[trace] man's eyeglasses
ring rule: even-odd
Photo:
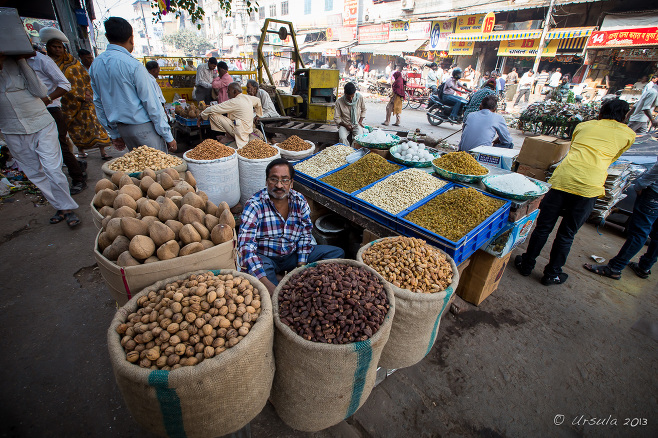
[[[284,185],[288,185],[290,184],[292,180],[289,178],[284,178],[280,179],[275,177],[270,177],[266,179],[270,184],[275,185],[279,183],[280,182]]]

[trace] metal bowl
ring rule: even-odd
[[[533,199],[543,195],[550,189],[550,185],[546,184],[530,179],[539,189],[539,192],[534,192],[526,193],[521,195],[517,194],[512,194],[496,189],[490,185],[490,180],[495,177],[500,175],[491,175],[483,179],[482,182],[488,192],[499,196],[504,198],[513,200],[522,201]]]
[[[436,151],[429,150],[433,157],[432,160],[426,162],[409,161],[398,158],[393,155],[395,153],[399,151],[400,145],[396,145],[391,148],[389,152],[390,152],[393,161],[400,163],[408,167],[422,168],[431,167],[432,165],[432,161],[440,156],[440,152]]]
[[[368,134],[364,133],[358,136],[354,140],[354,142],[361,147],[376,149],[387,150],[396,145],[400,143],[401,139],[400,137],[396,135],[390,134],[394,141],[387,143],[368,143],[360,141]]]
[[[484,178],[489,174],[489,170],[487,168],[487,173],[482,175],[468,175],[451,172],[436,166],[432,161],[432,166],[435,172],[440,176],[446,179],[457,182],[470,183],[475,183],[480,181]]]

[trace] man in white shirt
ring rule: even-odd
[[[68,121],[61,109],[61,97],[71,90],[71,85],[59,67],[49,56],[36,51],[36,55],[27,61],[48,91],[48,96],[42,99],[48,110],[55,121],[57,128],[60,147],[64,164],[67,168],[72,181],[70,193],[75,196],[86,188],[86,177],[82,167],[73,153],[69,148],[67,140],[68,130]],[[46,43],[53,37],[68,43],[66,36],[59,30],[52,28],[44,28],[41,33],[43,35],[42,42]]]
[[[550,76],[549,82],[549,86],[553,87],[554,88],[558,87],[560,85],[560,81],[562,76],[560,67],[559,69],[558,67],[555,72]]]
[[[154,87],[154,90],[158,98],[163,106],[166,102],[161,89],[157,81],[159,75],[160,67],[157,61],[148,61],[145,66],[150,75],[152,79],[152,83]]]
[[[658,118],[654,118],[652,112],[658,105],[658,74],[652,75],[652,77],[647,87],[640,98],[636,103],[629,119],[628,125],[632,130],[638,134],[642,134],[647,132],[649,126],[654,127],[658,126]]]
[[[30,181],[38,187],[46,199],[57,211],[50,221],[51,225],[65,220],[70,227],[76,227],[81,221],[72,210],[78,208],[78,204],[71,197],[67,179],[62,170],[62,156],[58,141],[57,127],[52,117],[46,109],[43,100],[48,100],[47,90],[36,74],[24,59],[26,56],[6,56],[0,53],[0,127],[10,152]]]
[[[269,94],[264,90],[260,88],[258,82],[252,79],[247,80],[246,90],[248,95],[256,97],[261,100],[262,109],[263,113],[262,118],[274,117],[278,117],[280,116],[275,107]]]
[[[436,92],[438,85],[438,81],[439,77],[437,73],[438,69],[438,65],[435,63],[430,64],[430,69],[427,75],[426,82],[426,86],[430,91],[432,93]]]
[[[519,83],[519,89],[517,97],[513,106],[517,106],[522,96],[525,96],[525,102],[527,103],[529,102],[529,98],[534,80],[534,73],[531,69],[523,75]]]
[[[197,69],[197,72],[195,84],[195,91],[194,96],[195,100],[199,101],[203,100],[208,105],[212,100],[212,83],[215,77],[217,77],[217,68],[218,62],[216,58],[212,57],[206,63],[200,64]]]

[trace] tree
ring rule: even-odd
[[[190,17],[193,23],[197,23],[197,27],[200,28],[200,26],[197,22],[202,20],[205,14],[204,10],[199,5],[197,0],[168,0],[150,0],[153,8],[158,11],[153,13],[157,20],[161,20],[163,11],[160,9],[160,5],[168,3],[167,13],[173,13],[179,18],[182,12],[186,12]],[[210,0],[213,1],[218,1],[221,9],[225,12],[226,16],[231,16],[232,12],[231,4],[231,0]],[[246,0],[246,12],[250,14],[258,10],[258,2],[256,1]]]
[[[213,47],[211,43],[202,36],[188,29],[181,29],[175,33],[167,35],[162,39],[164,43],[173,45],[175,47],[182,50],[185,54],[190,56],[199,54],[199,53],[204,51]]]

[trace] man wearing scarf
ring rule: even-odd
[[[340,142],[349,146],[348,139],[349,134],[352,133],[352,139],[361,134],[366,111],[365,101],[360,94],[356,92],[356,87],[351,81],[344,85],[344,95],[336,101],[334,112],[334,121],[338,127]]]

